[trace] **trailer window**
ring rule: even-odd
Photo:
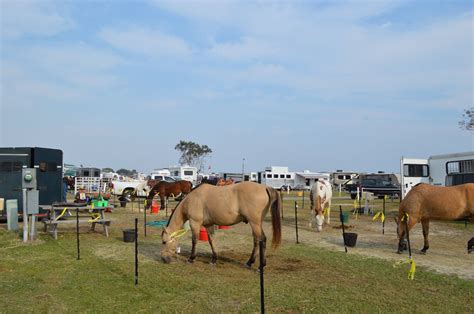
[[[284,174],[280,174],[280,178],[284,179],[285,177],[285,175]]]
[[[287,174],[286,177],[287,179],[291,179],[291,175],[289,174]]]
[[[19,172],[22,170],[23,164],[20,162],[16,161],[10,162],[12,161],[8,161],[0,163],[0,172]]]
[[[452,174],[447,176],[446,179],[446,186],[452,186],[459,185],[467,183],[474,183],[474,173],[469,173],[465,174]]]
[[[98,171],[94,171],[94,177],[100,177],[100,172]]]
[[[191,176],[195,173],[191,170],[185,170],[184,173],[184,175],[189,176]]]
[[[405,177],[428,177],[429,175],[429,169],[428,165],[412,164],[404,164],[404,168],[403,172]]]
[[[456,161],[448,162],[446,165],[446,169],[448,176],[449,174],[462,173],[473,173],[474,171],[474,160],[465,160],[463,161]]]
[[[273,178],[277,179],[278,178],[278,174],[274,174],[273,177]]]
[[[83,172],[83,176],[85,177],[89,177],[90,176],[90,172],[88,170],[84,170]]]

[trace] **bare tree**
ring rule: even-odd
[[[181,156],[178,162],[182,165],[192,165],[197,167],[200,173],[205,163],[206,156],[207,157],[212,153],[212,149],[206,145],[200,145],[191,141],[185,141],[181,140],[175,147],[175,150],[181,151]]]

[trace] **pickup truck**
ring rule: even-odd
[[[363,191],[375,193],[373,194],[378,197],[383,197],[384,195],[395,196],[399,196],[401,192],[401,187],[398,179],[395,174],[378,173],[376,174],[361,174],[355,183],[346,185],[346,189],[351,195],[351,199],[356,199],[357,195],[357,188],[359,188],[360,195]]]
[[[122,181],[118,181],[112,180],[111,182],[113,186],[113,191],[112,189],[114,195],[121,196],[125,199],[130,199],[133,192],[137,187],[145,187],[147,183],[147,180],[138,180]],[[153,178],[157,181],[161,181],[163,180],[168,182],[172,182],[176,181],[173,177],[157,175]],[[137,197],[145,197],[149,194],[141,188],[137,190]]]

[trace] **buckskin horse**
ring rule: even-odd
[[[470,183],[466,184],[448,187],[443,187],[420,183],[412,188],[400,204],[397,222],[398,227],[397,232],[399,240],[398,253],[402,252],[404,248],[404,238],[406,234],[406,225],[410,231],[416,223],[421,222],[423,231],[424,243],[421,253],[424,255],[429,248],[428,236],[429,232],[429,219],[440,220],[448,220],[469,219],[472,221],[474,217],[474,183]],[[408,215],[408,221],[404,221],[407,213]]]
[[[184,180],[174,182],[160,181],[153,186],[148,194],[147,200],[145,208],[147,209],[151,206],[153,198],[157,194],[159,195],[161,204],[161,208],[165,208],[165,202],[170,196],[177,197],[182,194],[185,195],[189,194],[192,189],[192,183],[188,181]]]
[[[330,222],[330,213],[332,198],[332,187],[330,183],[324,180],[317,180],[311,188],[310,196],[311,206],[311,214],[310,227],[312,226],[312,222],[315,221],[315,226],[317,231],[320,232],[322,229],[324,218],[325,208],[327,208],[326,223],[329,224]]]
[[[266,263],[265,256],[266,237],[262,228],[262,222],[271,207],[271,215],[273,234],[272,245],[275,250],[281,242],[281,220],[280,216],[281,202],[279,195],[273,188],[252,182],[243,182],[239,184],[219,187],[206,184],[202,184],[196,188],[178,204],[162,234],[162,246],[161,255],[163,262],[169,263],[176,252],[176,243],[180,233],[183,229],[183,224],[188,220],[192,234],[192,250],[188,262],[192,263],[196,256],[196,247],[201,227],[205,227],[209,235],[208,239],[212,252],[211,264],[215,264],[217,260],[217,254],[213,244],[213,231],[214,225],[228,226],[242,222],[249,223],[252,229],[253,237],[253,249],[250,257],[246,264],[249,269],[255,261],[258,241],[263,240],[263,267]]]

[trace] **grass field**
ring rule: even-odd
[[[211,266],[208,245],[200,241],[198,247],[198,257],[192,266],[185,262],[190,250],[189,232],[181,241],[182,254],[174,264],[166,265],[159,261],[159,229],[150,227],[146,239],[140,233],[140,277],[138,286],[134,286],[134,244],[122,242],[121,230],[132,226],[134,217],[142,218],[142,214],[129,208],[116,210],[110,215],[113,220],[110,239],[99,233],[91,233],[85,225],[81,229],[81,260],[76,260],[76,240],[73,226],[63,228],[57,241],[45,234],[41,234],[39,240],[32,244],[22,245],[18,233],[10,233],[0,227],[0,312],[134,312],[138,311],[151,312],[163,311],[182,312],[259,312],[259,277],[255,269],[249,270],[242,267],[251,250],[251,236],[248,225],[240,224],[227,231],[219,231],[216,238],[219,255],[218,266]],[[418,266],[415,281],[407,280],[407,267],[393,268],[393,262],[382,259],[365,257],[358,254],[345,254],[343,249],[335,251],[327,248],[316,248],[308,243],[296,244],[287,236],[279,249],[275,251],[267,250],[267,265],[265,269],[266,297],[266,308],[268,312],[440,312],[474,313],[474,281],[435,273]],[[292,213],[294,201],[288,198],[285,202],[285,215]],[[271,236],[268,221],[264,227]],[[390,205],[390,213],[397,205]]]

